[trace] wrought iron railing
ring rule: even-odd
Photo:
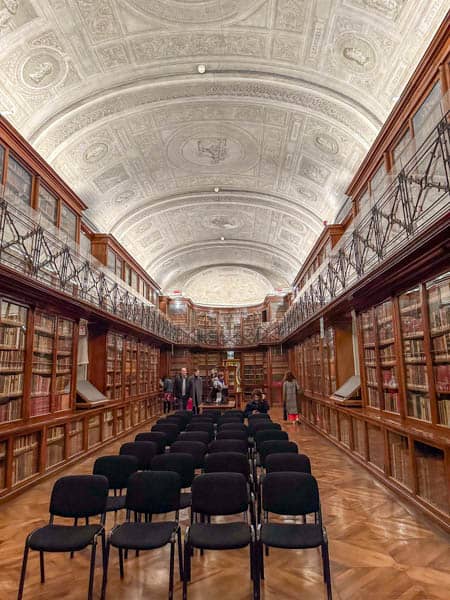
[[[414,147],[418,139],[417,135],[403,154],[402,168],[397,173],[389,174],[368,206],[362,206],[361,211],[336,245],[331,254],[302,289],[282,320],[277,326],[274,337],[283,340],[324,307],[338,297],[426,229],[450,212],[450,113],[446,113],[418,148]]]
[[[117,277],[91,255],[85,253],[71,241],[64,237],[64,233],[51,226],[41,215],[18,200],[17,204],[6,201],[0,189],[0,263],[16,271],[41,283],[135,325],[171,343],[188,344],[194,342],[193,333],[173,324],[161,311]]]

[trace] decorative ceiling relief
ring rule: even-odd
[[[271,283],[262,275],[251,270],[240,267],[216,267],[207,269],[195,275],[184,284],[183,293],[199,304],[216,305],[246,305],[255,304],[262,301],[266,295],[273,291]]]
[[[290,284],[323,227],[323,221],[332,222],[340,207],[347,186],[446,13],[449,0],[104,0],[0,0],[0,109],[88,205],[86,215],[95,228],[112,232],[161,285],[179,287],[200,281],[237,282],[227,301],[246,302],[253,284],[255,294]]]

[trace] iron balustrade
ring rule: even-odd
[[[361,211],[308,283],[300,291],[298,296],[276,328],[272,336],[281,341],[290,335],[320,310],[341,295],[420,234],[450,212],[450,112],[447,112],[417,149],[417,136],[411,142],[404,165],[397,173],[387,175],[385,186],[379,186],[377,195],[369,206],[361,206]]]

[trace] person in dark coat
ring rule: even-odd
[[[244,411],[244,415],[246,418],[252,414],[259,413],[268,413],[270,407],[268,403],[264,398],[263,393],[260,389],[255,389],[252,394],[252,398],[250,402],[248,402]]]
[[[203,381],[200,375],[199,369],[195,369],[193,374],[189,379],[189,397],[192,398],[193,404],[193,410],[194,414],[199,414],[199,407],[202,402],[203,392]]]
[[[173,392],[175,400],[179,409],[185,410],[186,408],[189,396],[189,381],[187,373],[187,369],[184,367],[180,369],[180,374],[176,375],[174,382]]]

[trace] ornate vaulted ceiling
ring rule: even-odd
[[[90,206],[87,215],[99,230],[112,232],[166,289],[185,286],[206,300],[212,297],[207,283],[215,277],[221,281],[234,272],[243,290],[288,285],[322,228],[324,220],[332,220],[343,198],[343,192],[445,14],[449,0],[0,0],[0,111],[6,111],[10,120]],[[207,66],[204,75],[197,72],[199,63]],[[216,267],[206,278],[202,271]]]

